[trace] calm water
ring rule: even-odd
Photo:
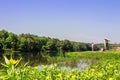
[[[24,63],[29,62],[29,65],[34,66],[39,65],[38,67],[41,69],[42,69],[42,65],[41,67],[39,64],[43,64],[47,65],[48,64],[47,59],[47,57],[45,57],[43,58],[40,53],[31,53],[33,54],[29,53],[14,53],[13,56],[14,59],[18,59],[22,57],[21,65],[26,64]],[[79,69],[77,70],[81,71],[85,69],[91,65],[95,64],[96,62],[96,60],[85,59],[82,59],[78,60],[72,60],[65,62],[61,62],[55,63],[62,68],[67,68],[67,70],[75,69]],[[4,60],[3,57],[4,56],[0,55],[0,64],[2,62],[3,64]],[[7,54],[3,54],[6,55],[9,59],[10,57],[10,53],[5,53]]]
[[[92,60],[88,59],[89,60],[84,59],[80,59],[80,60],[73,61],[61,62],[56,63],[59,67],[63,69],[66,68],[67,70],[68,71],[72,69],[78,69],[76,70],[82,71],[87,68],[91,65],[94,65],[97,61],[96,60]],[[41,71],[42,67],[40,64],[38,67]],[[54,64],[53,63],[53,65],[54,65]]]

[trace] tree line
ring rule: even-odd
[[[18,35],[14,33],[6,31],[7,30],[0,30],[0,51],[4,51],[8,49],[15,51],[28,52],[39,52],[48,53],[52,53],[52,55],[58,55],[56,54],[72,51],[90,51],[91,49],[91,44],[89,43],[78,42],[66,40],[60,40],[56,38],[44,37],[28,33],[24,34],[24,33]],[[95,50],[99,50],[101,48],[101,44],[96,44],[94,48]]]

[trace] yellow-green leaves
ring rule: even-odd
[[[3,56],[5,60],[5,62],[8,66],[10,63],[10,62],[7,58],[6,56]]]
[[[14,60],[12,57],[10,60],[5,56],[4,55],[5,62],[6,63],[2,65],[6,67],[8,67],[3,71],[5,72],[0,71],[1,75],[0,73],[0,80],[4,79],[9,80],[24,80],[22,79],[27,80],[120,80],[120,60],[111,59],[107,60],[101,60],[101,62],[99,62],[94,65],[93,65],[82,71],[80,71],[76,69],[68,70],[64,68],[62,68],[55,64],[49,65],[42,65],[40,69],[38,66],[27,66],[26,67],[27,63],[24,65],[23,63],[23,65],[19,67],[15,66],[20,62],[21,58],[20,60]]]

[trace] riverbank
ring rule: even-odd
[[[53,63],[57,62],[68,61],[72,60],[73,62],[73,60],[86,59],[99,60],[105,60],[112,59],[119,60],[120,58],[120,52],[118,51],[112,51],[98,52],[99,51],[94,52],[88,51],[84,51],[86,52],[70,52],[66,53],[66,57],[60,56],[52,57],[48,57],[48,61],[51,62],[55,62]]]

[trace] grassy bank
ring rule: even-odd
[[[85,59],[89,59],[102,60],[107,60],[111,59],[118,60],[120,59],[120,52],[118,51],[111,51],[99,52],[95,52],[87,51],[85,52],[70,52],[66,53],[66,57],[60,56],[52,57],[48,57],[48,62],[50,63],[51,62],[55,62],[53,63],[58,62],[65,61],[76,60]]]

